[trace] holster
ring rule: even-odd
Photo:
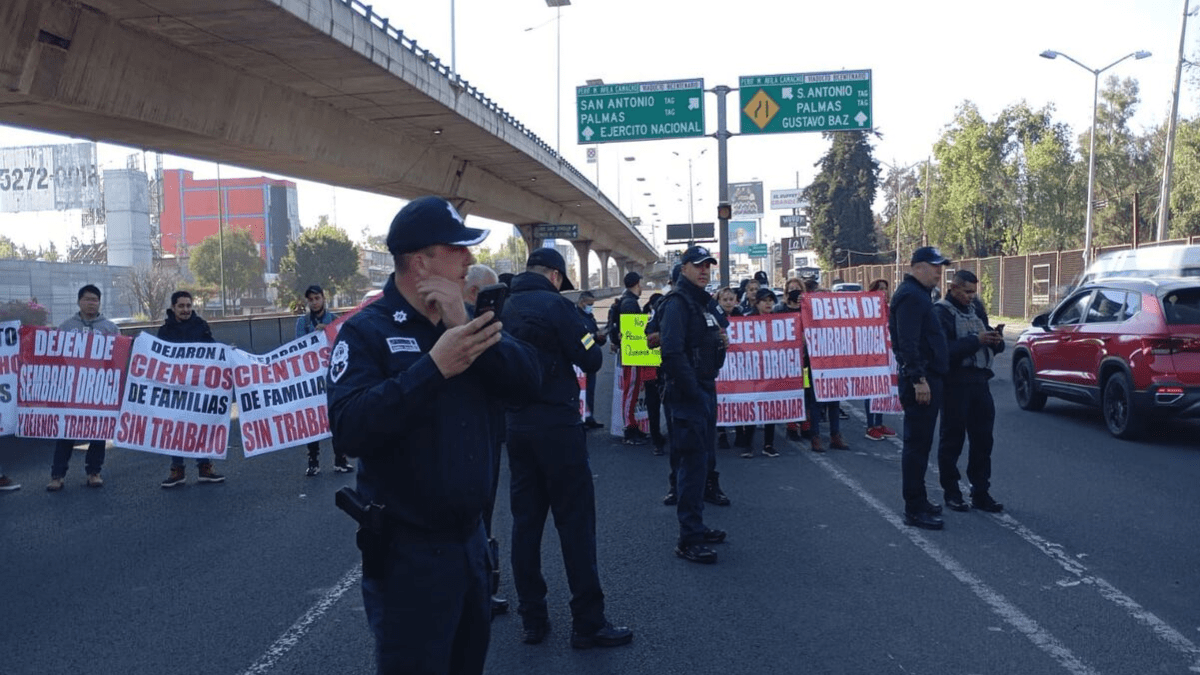
[[[335,493],[335,505],[353,518],[359,525],[356,535],[356,543],[362,554],[363,577],[370,579],[381,579],[385,576],[390,536],[389,530],[386,526],[384,512],[385,507],[365,499],[353,489],[345,487]]]

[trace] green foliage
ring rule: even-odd
[[[1176,131],[1175,147],[1173,154],[1173,165],[1169,238],[1176,238],[1200,235],[1200,120],[1180,121]]]
[[[871,211],[877,187],[879,167],[871,153],[872,149],[864,132],[825,132],[824,138],[831,141],[830,149],[818,163],[821,170],[804,192],[810,206],[810,221],[813,238],[813,248],[826,263],[844,263],[845,256],[835,254],[835,249],[871,252],[876,250],[874,217]],[[855,263],[862,264],[856,257]]]
[[[524,270],[525,263],[529,257],[528,248],[523,238],[512,234],[494,251],[487,249],[479,249],[475,251],[475,255],[477,263],[486,265],[495,270],[497,266],[497,261],[504,260],[511,260],[513,271],[518,273]]]
[[[247,291],[262,288],[264,264],[257,245],[248,230],[232,228],[224,233],[224,280],[227,299],[241,297]],[[220,236],[212,235],[204,240],[192,251],[189,266],[197,281],[203,285],[220,287],[222,266]]]
[[[1094,213],[1094,245],[1101,246],[1131,243],[1133,220],[1137,219],[1139,232],[1149,232],[1156,215],[1162,163],[1162,143],[1155,138],[1156,132],[1138,135],[1128,127],[1139,102],[1139,87],[1134,79],[1119,80],[1116,76],[1109,76],[1100,92],[1100,103],[1097,114],[1095,201],[1103,203]],[[1090,135],[1086,132],[1080,136],[1080,146],[1086,172]],[[1138,213],[1133,212],[1134,192],[1140,195]]]
[[[39,326],[47,326],[48,314],[47,308],[39,304],[34,300],[27,301],[11,300],[0,306],[0,322],[19,320],[22,325]]]
[[[339,292],[359,292],[368,285],[368,281],[358,274],[359,258],[359,248],[350,240],[345,232],[329,224],[323,218],[317,227],[303,231],[298,239],[290,243],[286,254],[280,262],[280,273],[275,285],[282,301],[302,298],[304,290],[312,284],[321,285],[325,292],[327,303],[332,304],[334,296]]]

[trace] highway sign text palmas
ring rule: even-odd
[[[584,86],[577,88],[578,142],[584,144],[704,136],[704,97],[703,78],[670,81]]]

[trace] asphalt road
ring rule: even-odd
[[[1196,422],[1169,423],[1138,444],[1113,440],[1094,411],[1053,400],[1042,413],[1023,413],[1014,404],[1005,356],[993,384],[998,409],[993,493],[1008,506],[1002,515],[947,513],[944,532],[917,531],[900,523],[899,444],[864,439],[861,404],[844,404],[853,417],[842,424],[853,450],[816,455],[784,440],[782,457],[745,460],[722,450],[718,465],[731,508],[708,507],[706,521],[731,533],[716,566],[699,566],[676,559],[671,552],[677,528],[673,510],[659,503],[666,486],[667,458],[611,442],[606,429],[589,437],[597,497],[599,563],[611,620],[635,628],[632,646],[579,653],[568,648],[568,593],[552,526],[543,546],[554,632],[542,646],[522,646],[515,614],[493,621],[488,673],[585,673],[1108,674],[1200,672],[1200,520],[1200,455]],[[372,672],[372,645],[362,609],[352,522],[333,507],[333,493],[353,478],[330,472],[331,456],[324,450],[325,474],[306,479],[303,447],[246,460],[237,449],[220,467],[228,482],[160,490],[168,458],[111,448],[102,490],[83,487],[82,452],[76,452],[64,492],[45,493],[52,443],[9,438],[0,440],[0,462],[25,489],[0,495],[0,569],[5,587],[0,609],[0,672],[9,675],[73,673],[166,674],[359,674]],[[505,474],[497,513],[503,548],[509,528]],[[612,360],[603,371],[597,407],[606,416]],[[513,597],[506,563],[503,592]],[[941,498],[931,471],[931,496]]]

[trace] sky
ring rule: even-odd
[[[703,77],[706,88],[737,85],[739,76],[872,69],[874,126],[883,136],[873,141],[876,159],[903,167],[925,160],[962,102],[972,100],[987,120],[1022,99],[1035,109],[1052,103],[1056,120],[1068,123],[1075,138],[1091,124],[1093,75],[1065,59],[1047,60],[1038,55],[1048,49],[1068,54],[1091,68],[1101,68],[1136,50],[1150,50],[1152,58],[1125,61],[1105,73],[1138,79],[1142,102],[1132,124],[1136,132],[1157,126],[1169,115],[1185,0],[1010,0],[1002,4],[953,0],[871,0],[801,3],[788,0],[575,0],[558,11],[537,0],[371,0],[375,11],[446,62],[453,60],[459,73],[536,133],[598,185],[626,214],[660,226],[645,235],[661,243],[664,224],[688,222],[688,158],[692,159],[692,205],[696,222],[714,221],[717,198],[717,142],[708,138],[599,144],[598,164],[586,163],[586,146],[577,144],[575,88],[596,77],[609,84]],[[817,132],[733,137],[727,142],[730,182],[761,180],[765,191],[807,185],[828,145]],[[297,180],[301,224],[312,227],[323,213],[357,240],[363,228],[383,235],[401,200]],[[62,251],[72,235],[90,239],[79,227],[79,212],[0,215],[0,233],[33,248],[53,240]],[[63,137],[0,126],[0,147],[64,142]],[[1197,115],[1200,87],[1185,68],[1180,101],[1181,119]],[[163,167],[191,169],[198,178],[215,178],[215,164],[167,155]],[[142,149],[100,145],[102,168],[124,168],[127,156]],[[486,245],[497,246],[512,230],[507,224],[469,217],[470,223],[494,229]],[[1185,54],[1200,61],[1198,16],[1189,20]],[[788,211],[768,211],[763,230],[766,242],[783,235],[777,218]],[[706,133],[716,132],[716,96],[705,94]],[[290,178],[222,165],[222,177],[261,175]],[[726,104],[732,132],[739,130],[736,91]],[[451,46],[451,4],[455,9],[453,56]]]

